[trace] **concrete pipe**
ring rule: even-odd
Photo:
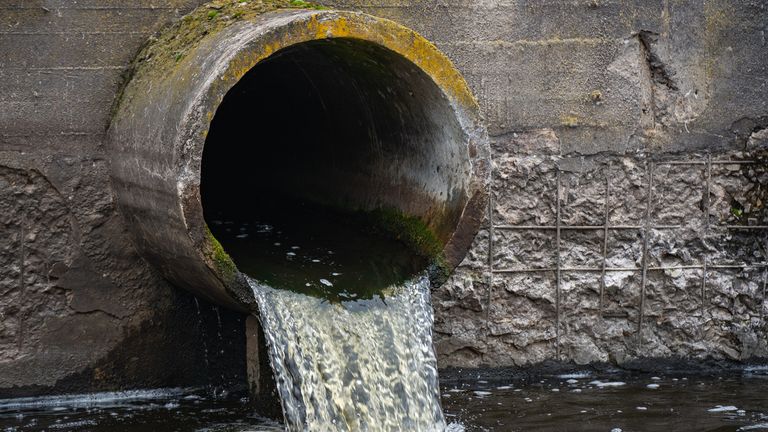
[[[273,6],[235,6],[203,6],[158,37],[142,51],[117,106],[109,134],[113,186],[118,204],[140,251],[171,282],[209,300],[241,311],[249,307],[253,297],[237,268],[205,224],[204,209],[206,202],[218,199],[251,199],[245,185],[268,180],[289,192],[306,194],[332,204],[358,209],[393,208],[423,221],[441,243],[448,266],[456,266],[465,254],[485,214],[489,173],[489,144],[480,121],[477,104],[460,73],[436,47],[416,33],[393,22],[359,13],[324,10],[277,9]]]

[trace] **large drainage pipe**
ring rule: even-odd
[[[476,102],[460,74],[438,49],[416,33],[393,22],[359,13],[244,6],[200,7],[143,50],[119,102],[109,133],[113,186],[118,203],[139,250],[169,281],[213,302],[238,310],[248,310],[253,297],[241,274],[206,225],[204,206],[218,200],[254,200],[249,191],[258,184],[274,184],[279,193],[293,193],[335,205],[365,210],[391,208],[420,219],[439,241],[448,267],[456,266],[465,254],[485,212],[489,171],[489,147]]]

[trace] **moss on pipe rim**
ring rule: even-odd
[[[209,250],[206,250],[206,256],[213,264],[225,280],[225,282],[230,282],[236,279],[238,272],[238,270],[234,262],[224,249],[220,242],[218,241],[206,225],[206,235],[208,243],[211,247]]]
[[[230,0],[228,1],[216,1],[204,4],[195,9],[169,28],[150,40],[137,57],[137,63],[152,63],[152,72],[159,74],[171,68],[185,57],[189,50],[207,35],[215,33],[239,21],[248,21],[266,13],[280,9],[298,9],[325,10],[325,7],[308,2],[293,0]],[[134,78],[140,77],[142,72],[137,72]],[[147,71],[146,67],[136,70]]]

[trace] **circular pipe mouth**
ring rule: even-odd
[[[281,10],[234,22],[198,38],[190,37],[182,59],[140,63],[125,89],[109,132],[114,192],[139,249],[170,281],[212,301],[238,309],[246,308],[253,299],[242,275],[206,225],[206,211],[236,202],[246,212],[255,192],[291,195],[329,206],[362,211],[386,209],[419,221],[436,241],[435,254],[439,254],[449,270],[460,263],[485,214],[489,171],[489,146],[476,103],[462,77],[444,55],[418,34],[390,21],[352,12]],[[179,40],[175,37],[160,37],[160,45]],[[146,52],[163,52],[163,46],[149,48]]]

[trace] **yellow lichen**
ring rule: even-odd
[[[561,122],[563,125],[569,127],[574,128],[578,126],[579,124],[579,118],[574,115],[570,114],[562,117]]]
[[[280,31],[261,36],[266,39],[254,51],[242,53],[231,61],[221,84],[230,86],[259,62],[285,47],[311,40],[331,38],[351,38],[371,41],[393,50],[423,69],[449,97],[461,105],[476,110],[477,104],[465,81],[446,56],[431,43],[413,31],[388,20],[354,13],[318,11],[308,19],[298,19]],[[212,35],[237,22],[253,20],[262,14],[280,9],[303,8],[324,9],[304,1],[288,0],[260,0],[242,1],[236,0],[210,3],[199,7],[159,36],[142,50],[135,63],[133,81],[145,79],[162,79],[172,75],[171,69],[184,64],[189,55],[199,44],[201,40]]]

